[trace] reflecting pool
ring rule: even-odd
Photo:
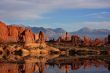
[[[0,56],[0,73],[110,73],[110,56],[108,55],[92,55],[88,54],[84,55],[77,55],[79,54],[69,55],[53,54],[39,54],[35,56],[31,56],[31,55],[26,56],[10,54],[6,56]]]

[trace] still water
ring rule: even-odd
[[[69,56],[65,55],[55,54],[50,54],[48,55],[42,54],[35,56],[24,56],[26,57],[22,56],[16,55],[11,54],[11,55],[0,57],[0,73],[110,73],[110,60],[109,62],[110,57],[107,55],[76,55],[78,54],[74,55],[67,55]]]

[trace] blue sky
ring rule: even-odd
[[[22,24],[26,26],[47,27],[45,28],[63,28],[68,31],[75,31],[79,29],[84,27],[88,27],[92,29],[110,29],[110,0],[1,0],[0,5],[0,20],[6,22],[8,24]]]

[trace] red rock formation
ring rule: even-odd
[[[22,35],[25,30],[25,27],[19,27],[17,28],[18,30],[18,38],[19,36],[18,42],[24,42],[23,39],[23,35]]]
[[[31,29],[27,29],[24,27],[13,25],[8,25],[8,27],[5,23],[1,22],[0,23],[0,43],[8,43],[19,42],[32,43],[36,40],[34,39],[38,39],[38,36],[35,37],[35,36]]]
[[[80,37],[77,35],[73,35],[72,37],[71,35],[71,40],[74,45],[77,46],[80,44]]]
[[[91,40],[90,42],[91,39],[89,37],[85,36],[84,37],[83,42],[84,40],[83,45],[86,46],[90,46],[91,44],[90,45]]]
[[[65,40],[68,41],[72,38],[71,37],[69,33],[67,31],[66,33]]]
[[[8,37],[8,42],[18,42],[19,36],[18,37],[19,33],[17,27],[17,26],[10,25],[12,26],[8,26],[8,32],[9,30]]]
[[[8,38],[8,29],[5,23],[4,23],[0,21],[0,43],[6,43]]]
[[[45,42],[44,33],[45,32],[40,31],[39,35],[39,39],[40,43],[44,43]]]
[[[32,43],[36,40],[34,38],[35,36],[31,29],[27,29],[22,33],[23,37],[23,42],[27,43],[25,44],[30,43]]]
[[[94,42],[94,46],[101,46],[103,43],[100,39],[96,38]]]

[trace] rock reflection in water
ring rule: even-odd
[[[109,69],[110,66],[109,61],[106,61],[98,59],[96,56],[92,57],[85,57],[81,58],[83,57],[79,57],[75,56],[77,57],[73,56],[75,57],[64,57],[56,58],[52,60],[49,61],[49,65],[50,64],[54,63],[55,66],[56,64],[58,68],[65,71],[65,72],[61,72],[63,73],[73,73],[74,70],[76,73],[86,73],[90,72],[91,73],[95,73],[99,72],[100,73],[100,72],[105,73],[109,73],[110,72]],[[55,73],[57,72],[52,72]],[[60,72],[62,71],[58,72],[60,73]]]
[[[44,73],[44,68],[48,67],[47,60],[49,60],[59,56],[60,55],[52,55],[40,54],[36,56],[29,56],[25,57],[17,55],[14,55],[10,54],[9,56],[5,56],[5,58],[2,58],[0,61],[0,73]]]
[[[46,55],[30,56],[18,58],[16,61],[14,58],[14,60],[10,57],[15,57],[15,55],[13,56],[7,57],[10,58],[9,60],[5,59],[7,60],[2,59],[1,61],[0,59],[0,73],[74,73],[72,72],[81,73],[89,73],[87,72],[94,73],[98,73],[96,72],[101,73],[101,72],[104,73],[109,73],[110,71],[109,72],[110,68],[110,62],[107,60],[103,60],[101,59],[97,56],[67,56],[51,55]]]

